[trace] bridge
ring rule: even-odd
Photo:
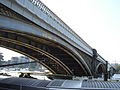
[[[80,37],[66,24],[56,15],[45,5],[39,0],[0,0],[0,46],[17,52],[27,56],[34,60],[42,62],[39,62],[54,74],[74,75],[77,76],[95,76],[99,74],[106,73],[106,61],[97,53],[96,49],[95,49],[90,46]]]

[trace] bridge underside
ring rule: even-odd
[[[12,32],[14,31],[10,32],[6,32],[10,30],[8,30],[0,29],[0,46],[6,48],[10,49],[14,51],[18,52],[31,58],[34,60],[38,60],[38,61],[42,60],[43,61],[39,64],[41,64],[51,71],[53,73],[59,74],[74,75],[80,76],[85,75],[87,75],[83,68],[76,62],[76,60],[66,52],[65,51],[63,47],[60,47],[57,43],[57,45],[52,43],[52,42],[49,41],[41,38],[34,37],[30,35],[22,34],[24,33]],[[59,47],[61,48],[58,48]]]
[[[67,43],[66,46],[61,43],[51,39],[51,37],[47,36],[43,37],[43,36],[33,34],[33,32],[28,33],[26,32],[18,30],[21,28],[15,29],[13,29],[13,28],[22,26],[22,30],[23,29],[26,31],[27,25],[30,29],[31,26],[33,29],[33,26],[38,27],[36,24],[28,20],[22,16],[8,8],[1,4],[0,5],[0,14],[1,22],[3,22],[4,24],[1,23],[0,28],[0,46],[18,52],[31,58],[34,60],[42,61],[40,63],[53,73],[56,74],[72,75],[79,76],[88,76],[93,74],[95,72],[91,70],[95,68],[90,64],[93,62],[91,57],[82,52],[82,51],[75,49],[77,53],[79,53],[81,57],[78,57],[75,52],[74,52],[68,48]],[[51,32],[47,32],[47,30],[43,29],[45,30],[44,33],[48,33],[50,36]],[[9,23],[11,23],[11,21],[13,21],[12,23],[17,23],[10,26]],[[60,36],[57,36],[53,34],[56,40]],[[41,28],[39,25],[39,31],[43,33]],[[4,19],[5,17],[6,21],[2,20],[3,17]],[[9,25],[6,27],[4,27],[4,25]],[[27,29],[28,32],[30,30],[28,29]],[[60,38],[60,39],[64,41],[64,40]],[[25,24],[26,26],[26,27],[24,26]],[[86,66],[85,64],[86,62]],[[17,22],[18,21],[20,22]]]

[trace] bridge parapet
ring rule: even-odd
[[[56,30],[58,30],[64,34],[64,35],[68,34],[66,35],[73,41],[74,41],[75,44],[77,42],[78,45],[81,46],[80,44],[83,44],[83,47],[85,50],[86,48],[90,55],[91,53],[91,47],[78,36],[71,28],[67,25],[56,15],[45,5],[39,0],[29,0],[32,4],[33,2],[33,6],[34,5],[38,8],[50,18],[53,20],[63,28],[63,31],[61,31],[61,29],[56,27],[54,27],[58,29]],[[51,24],[50,22],[49,24]],[[54,26],[53,24],[52,26]]]
[[[104,64],[106,64],[106,60],[99,55],[98,54],[97,60],[103,63]]]
[[[16,2],[16,3],[20,5],[18,6],[22,6],[22,8],[19,7],[18,9],[17,6],[12,5],[12,6],[13,7],[7,6],[11,8],[20,14],[21,14],[25,17],[39,25],[43,25],[41,26],[51,32],[54,32],[55,34],[59,34],[60,38],[61,37],[68,42],[77,48],[81,50],[91,56],[93,55],[92,50],[92,48],[82,39],[67,25],[56,15],[39,0],[15,0],[11,1],[7,0],[7,1],[12,2]],[[48,26],[46,26],[40,23],[39,19],[41,19],[46,23],[55,29],[54,31],[49,29]],[[22,10],[23,7],[23,11]]]

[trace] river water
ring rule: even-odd
[[[49,80],[45,75],[41,75],[37,74],[35,75],[31,75],[32,77],[43,80]],[[120,81],[120,74],[114,74],[111,78],[110,80],[116,80]],[[13,72],[9,72],[8,75],[11,75],[13,77],[19,77],[20,73],[16,73],[15,71]],[[4,76],[4,78],[7,78],[7,76]],[[80,76],[78,80],[81,80]],[[2,76],[3,75],[0,75],[0,79]],[[103,80],[103,78],[99,78],[102,80]],[[99,80],[99,79],[98,78],[98,80]]]
[[[114,80],[120,80],[120,74],[114,74],[111,79]]]

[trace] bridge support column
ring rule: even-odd
[[[108,79],[108,72],[107,67],[108,69],[108,61],[106,61],[105,70],[104,77],[104,81],[107,81]]]
[[[92,65],[93,69],[92,67],[93,71],[93,76],[95,79],[96,75],[96,70],[95,72],[96,68],[95,70],[96,66],[96,59],[98,55],[97,54],[97,50],[95,49],[93,49],[93,54]]]

